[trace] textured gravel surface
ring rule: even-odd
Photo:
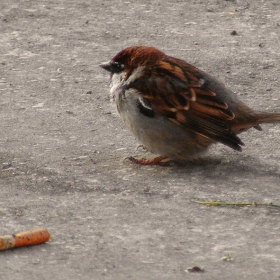
[[[247,201],[280,204],[280,125],[263,125],[263,132],[252,130],[240,135],[246,145],[241,154],[219,144],[213,147],[202,165],[159,167],[137,166],[123,159],[127,156],[142,152],[134,150],[138,144],[113,111],[109,102],[108,74],[98,67],[99,63],[108,60],[123,48],[134,44],[153,45],[171,55],[184,59],[215,76],[238,94],[242,100],[253,108],[273,112],[280,112],[280,67],[280,2],[255,0],[235,1],[216,0],[204,1],[84,1],[2,0],[0,4],[0,117],[0,185],[1,189],[0,210],[1,235],[44,226],[52,233],[52,241],[43,245],[0,252],[0,278],[5,280],[22,279],[237,279],[280,279],[280,209],[267,207],[247,207],[241,208],[209,207],[197,204],[193,200]],[[198,265],[204,272],[191,273],[187,269]]]

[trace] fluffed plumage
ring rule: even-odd
[[[134,46],[120,51],[110,62],[99,65],[111,73],[111,94],[115,101],[119,112],[125,123],[137,138],[143,144],[152,152],[179,162],[183,162],[190,159],[195,158],[205,151],[211,143],[219,142],[240,152],[244,144],[237,135],[242,132],[252,127],[261,130],[260,124],[266,122],[280,122],[280,115],[256,111],[251,109],[238,99],[236,95],[213,77],[180,59],[169,56],[154,47]]]

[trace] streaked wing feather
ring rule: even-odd
[[[143,98],[149,101],[154,111],[166,117],[176,124],[191,130],[197,133],[224,144],[236,150],[241,151],[242,142],[230,128],[228,122],[234,119],[235,116],[226,103],[219,100],[215,93],[207,88],[207,81],[205,81],[202,74],[199,70],[183,61],[175,58],[167,57],[166,61],[161,61],[153,70],[150,74],[148,80],[137,80],[137,84],[134,84]]]

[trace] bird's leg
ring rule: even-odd
[[[147,153],[149,151],[148,148],[147,148],[143,145],[141,144],[137,146],[136,149],[137,150],[143,149],[141,150],[145,153]]]

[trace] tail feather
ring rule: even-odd
[[[267,113],[263,112],[256,112],[256,119],[258,120],[256,120],[258,124],[265,123],[267,123],[280,122],[280,114]]]
[[[260,124],[267,123],[271,123],[280,122],[280,114],[269,113],[258,111],[251,111],[248,115],[244,116],[242,114],[240,118],[240,114],[233,123],[231,129],[237,134],[245,131],[253,127],[256,129],[261,131],[262,129],[260,125]]]

